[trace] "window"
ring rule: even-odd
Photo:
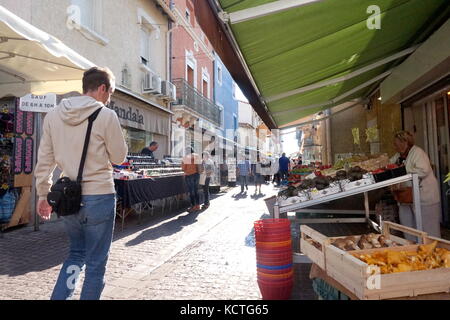
[[[146,66],[149,67],[150,59],[150,32],[146,27],[142,27],[141,30],[141,56],[140,54],[141,59],[141,63]]]
[[[75,14],[74,18],[79,21],[75,21],[84,27],[85,27],[93,31],[100,33],[101,31],[101,20],[102,4],[102,0],[72,0],[72,5],[76,6],[79,11]],[[79,13],[79,16],[76,14]]]
[[[68,19],[70,23],[75,25],[75,28],[84,34],[88,34],[89,37],[98,42],[104,45],[108,43],[107,39],[100,35],[102,32],[102,20],[103,4],[103,0],[71,0],[71,6],[68,11]]]
[[[141,67],[143,67],[144,71],[148,71],[152,69],[153,65],[152,57],[152,41],[160,39],[160,33],[161,31],[159,27],[152,17],[147,14],[145,10],[138,8],[138,22],[140,25],[140,43],[141,41],[140,59]]]
[[[192,25],[191,20],[191,15],[189,10],[187,8],[186,11],[185,16],[188,23],[188,24]]]
[[[218,82],[221,87],[222,84],[222,79],[223,75],[222,72],[222,68],[219,64],[218,69]]]
[[[194,69],[192,68],[188,65],[187,68],[187,80],[189,84],[193,87],[195,87],[194,80]]]
[[[219,109],[219,120],[220,124],[219,122],[220,127],[222,127],[223,128],[225,124],[224,121],[225,123],[224,112],[224,107],[219,103],[217,103],[217,105]]]
[[[127,88],[130,88],[131,86],[131,74],[127,65],[125,65],[122,70],[122,74],[121,85]]]
[[[210,98],[209,97],[208,82],[204,79],[203,78],[202,85],[202,92],[203,96]]]
[[[139,153],[152,142],[153,137],[151,133],[133,128],[129,127],[124,127],[123,130],[124,137],[129,149],[130,154],[131,153]]]
[[[236,99],[236,88],[237,86],[235,82],[233,80],[232,87],[232,91],[233,99],[237,100]]]

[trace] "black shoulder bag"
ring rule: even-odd
[[[88,119],[89,120],[83,151],[79,168],[77,180],[73,181],[67,177],[60,178],[51,188],[51,192],[47,195],[47,200],[55,213],[59,216],[67,216],[76,214],[81,210],[82,194],[82,177],[92,128],[93,124],[101,110],[101,107],[91,115]]]

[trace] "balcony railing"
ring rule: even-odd
[[[219,126],[221,125],[221,109],[210,100],[205,97],[188,83],[185,79],[174,79],[172,82],[174,83],[177,89],[177,101],[174,102],[174,105],[183,105],[191,109],[201,115],[201,116]]]

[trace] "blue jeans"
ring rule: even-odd
[[[105,195],[90,195],[82,197],[83,206],[78,214],[64,217],[63,219],[70,242],[70,250],[69,255],[62,267],[51,298],[53,300],[66,300],[71,298],[74,292],[81,271],[85,268],[85,278],[81,293],[81,300],[99,300],[105,284],[104,276],[112,240],[116,210],[116,201],[115,194],[109,194]]]
[[[196,206],[200,204],[200,199],[198,191],[199,181],[200,176],[197,172],[196,174],[190,175],[185,177],[185,179],[190,197],[191,203],[192,206]]]
[[[240,177],[239,175],[239,180],[241,188],[242,193],[244,190],[244,185],[247,189],[248,187],[248,176],[245,176],[241,175]]]
[[[287,180],[289,175],[288,172],[289,171],[280,170],[280,176],[281,180]]]
[[[204,205],[209,206],[210,204],[210,197],[209,186],[211,178],[209,177],[205,179],[205,185],[203,185],[204,199]]]

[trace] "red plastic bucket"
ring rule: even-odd
[[[280,285],[266,284],[262,281],[258,281],[258,286],[259,286],[262,297],[265,300],[289,300],[292,294],[293,285],[293,281],[287,282],[283,284]]]
[[[292,240],[286,240],[288,241],[270,242],[256,242],[256,248],[267,249],[272,250],[282,248],[292,248]]]
[[[283,260],[291,258],[291,260],[293,255],[292,250],[290,250],[283,253],[263,253],[258,251],[256,252],[256,256],[257,260],[260,259],[270,259],[268,260],[277,259]]]
[[[285,254],[293,254],[292,246],[288,247],[276,248],[271,249],[261,248],[259,248],[257,246],[256,251],[257,255],[263,254],[262,255],[268,254],[272,255]]]
[[[257,259],[256,263],[262,265],[274,267],[279,266],[287,265],[293,263],[293,259],[292,258],[280,259],[269,259],[265,258],[267,259]]]
[[[266,234],[262,233],[260,234],[255,234],[255,240],[258,242],[277,242],[291,240],[291,234],[289,233],[272,234],[268,233]]]
[[[290,220],[286,219],[265,219],[263,220],[255,221],[254,224],[255,233],[258,232],[268,232],[273,231],[277,232],[290,231]]]
[[[257,268],[257,272],[260,273],[264,273],[274,275],[279,275],[291,272],[293,270],[291,266],[290,268],[277,270],[273,270],[267,269]]]

